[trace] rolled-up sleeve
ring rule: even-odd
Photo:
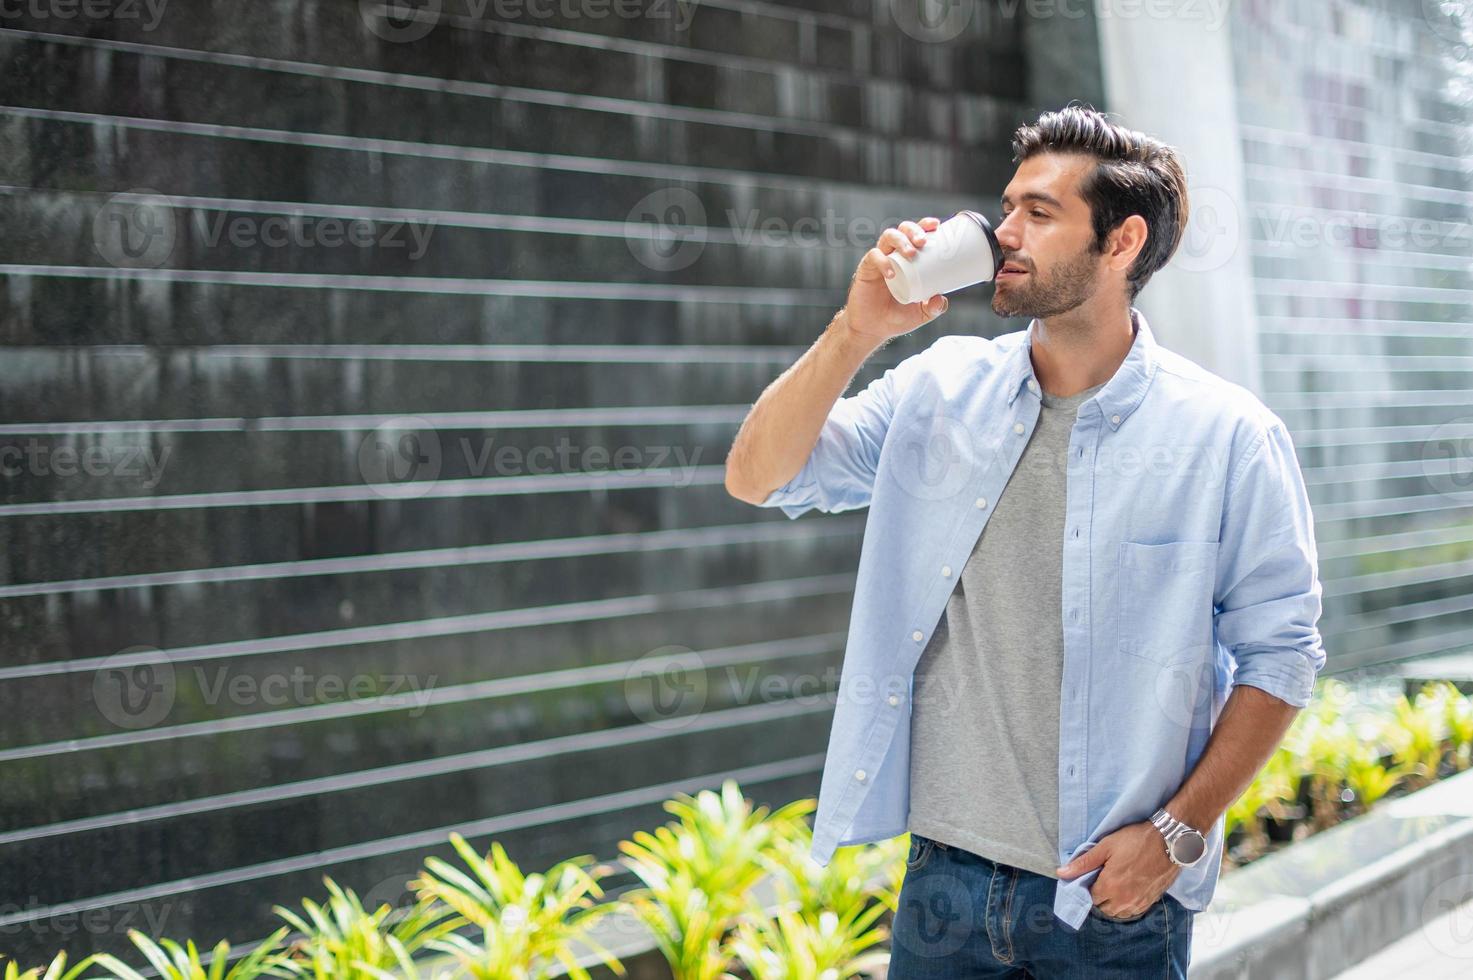
[[[816,443],[803,467],[789,482],[774,490],[758,506],[780,507],[789,518],[795,518],[815,507],[824,512],[840,512],[867,506],[871,500],[882,446],[892,418],[897,398],[900,372],[907,365],[903,363],[890,368],[856,394],[838,400],[825,420]]]
[[[1281,420],[1277,420],[1251,444],[1235,467],[1226,487],[1214,611],[1216,634],[1235,660],[1233,683],[1254,686],[1289,704],[1304,708],[1309,702],[1316,676],[1326,663],[1318,622],[1323,604],[1311,507],[1291,438]]]

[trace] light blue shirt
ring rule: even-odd
[[[1063,655],[1059,744],[1059,865],[1126,825],[1148,819],[1175,794],[1199,759],[1233,684],[1248,684],[1302,708],[1326,659],[1318,627],[1322,599],[1311,509],[1289,433],[1281,419],[1249,391],[1158,345],[1144,316],[1132,307],[1136,333],[1128,355],[1104,387],[1080,406],[1068,445],[1064,541],[1038,541],[1039,548],[1062,547]],[[893,838],[906,831],[909,803],[910,702],[915,667],[1039,417],[1041,400],[1030,354],[1037,322],[996,339],[945,335],[834,405],[802,470],[762,502],[796,518],[814,507],[827,513],[869,507],[817,814],[811,856],[826,865],[836,847]],[[1166,889],[1188,909],[1204,911],[1216,890],[1225,826],[1220,816],[1207,833],[1207,854]],[[1086,918],[1098,869],[1056,885],[1054,914],[1076,930]]]

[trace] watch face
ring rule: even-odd
[[[1195,831],[1184,834],[1175,840],[1172,846],[1175,859],[1182,864],[1191,864],[1201,858],[1205,852],[1205,839]]]

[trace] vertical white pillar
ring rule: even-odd
[[[1116,121],[1160,139],[1181,151],[1191,194],[1192,213],[1186,237],[1172,261],[1155,275],[1136,300],[1163,344],[1222,376],[1262,393],[1250,247],[1250,213],[1246,203],[1238,128],[1229,11],[1227,0],[1096,4],[1106,102],[1102,108]]]

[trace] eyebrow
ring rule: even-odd
[[[1021,196],[1022,201],[1034,201],[1046,204],[1060,210],[1064,210],[1061,202],[1046,193],[1035,191],[1026,191]],[[1008,194],[1004,193],[1001,197],[1002,205],[1006,206],[1012,202]]]

